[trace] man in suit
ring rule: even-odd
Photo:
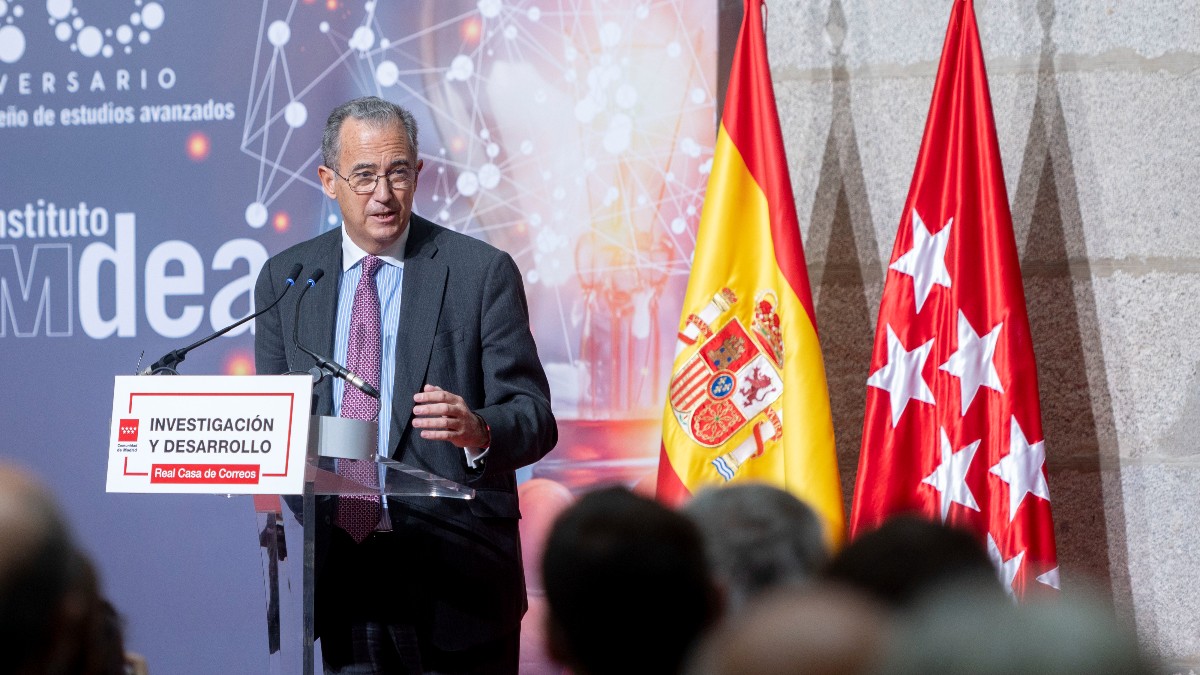
[[[339,202],[343,226],[290,248],[268,260],[258,279],[254,299],[262,307],[279,295],[291,266],[302,263],[308,275],[321,268],[327,281],[310,287],[300,308],[293,300],[257,318],[255,349],[258,374],[303,372],[315,364],[290,338],[296,329],[302,345],[349,367],[379,371],[357,373],[379,390],[381,406],[341,380],[322,380],[315,389],[317,413],[349,416],[378,409],[380,454],[473,488],[472,500],[419,497],[389,498],[366,515],[348,498],[319,504],[316,626],[327,673],[415,672],[508,673],[517,672],[520,622],[527,606],[519,540],[515,470],[541,459],[558,440],[547,383],[530,329],[520,272],[509,255],[485,243],[436,225],[411,212],[420,168],[416,123],[408,110],[371,96],[339,105],[328,118],[322,144],[323,164],[318,171],[325,194]],[[371,522],[366,532],[351,534],[364,516]],[[359,306],[369,307],[365,329]]]

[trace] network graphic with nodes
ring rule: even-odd
[[[69,47],[70,51],[89,58],[98,57],[110,58],[119,51],[131,55],[137,45],[149,44],[153,32],[162,26],[166,19],[166,11],[160,3],[134,0],[130,4],[128,19],[115,25],[98,25],[88,19],[86,10],[81,10],[73,0],[45,0],[44,12],[55,37]],[[22,26],[23,21],[39,20],[27,14],[23,3],[0,0],[0,64],[16,64],[24,55],[29,39],[26,28]]]
[[[524,273],[536,336],[550,374],[575,401],[557,401],[585,418],[658,413],[669,361],[671,338],[686,282],[715,136],[716,10],[698,13],[686,0],[495,0],[394,3],[331,0],[263,1],[241,149],[259,164],[255,190],[245,205],[247,227],[311,227],[306,236],[338,226],[340,216],[333,201],[324,200],[319,222],[303,225],[287,210],[298,190],[321,193],[316,177],[320,128],[332,105],[359,95],[378,95],[410,108],[421,123],[420,156],[424,163],[414,209],[444,226],[485,240],[511,253]]]

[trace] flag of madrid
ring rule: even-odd
[[[994,561],[1002,583],[1016,598],[1058,587],[1058,572],[1035,363],[1018,259],[982,52],[971,0],[955,0],[920,150],[887,273],[868,378],[863,438],[850,524],[851,537],[872,529],[894,514],[914,512],[977,532]]]

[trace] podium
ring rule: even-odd
[[[310,421],[303,494],[285,506],[278,495],[256,495],[254,500],[259,534],[260,551],[266,597],[266,621],[270,654],[270,673],[277,675],[300,673],[311,675],[320,672],[315,656],[314,634],[316,498],[320,496],[355,495],[420,496],[435,499],[473,499],[474,491],[470,488],[393,460],[377,457],[377,423],[329,416],[313,416]],[[381,469],[381,487],[367,486],[335,473],[332,469],[337,458],[375,461]],[[298,540],[302,543],[298,560],[288,545]]]

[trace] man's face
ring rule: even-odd
[[[403,126],[398,122],[380,127],[351,118],[345,120],[340,131],[340,152],[337,167],[320,166],[318,170],[325,193],[339,204],[347,234],[354,243],[370,254],[377,254],[400,238],[409,222],[416,185],[416,177],[423,163],[412,155]],[[341,176],[350,177],[357,172],[368,172],[382,175],[406,167],[413,172],[411,187],[400,190],[393,189],[386,178],[377,179],[373,192],[366,194],[355,193]]]

